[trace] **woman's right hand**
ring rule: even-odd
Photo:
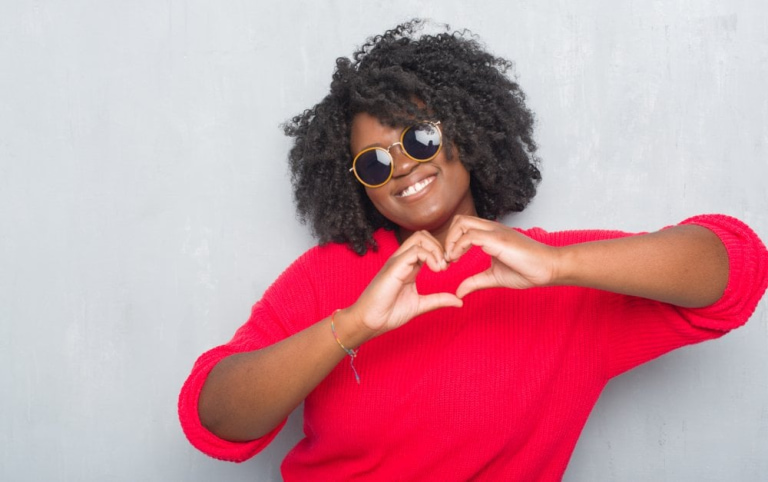
[[[387,261],[354,304],[337,314],[335,328],[335,340],[328,325],[333,319],[326,318],[270,346],[257,350],[235,354],[222,359],[211,371],[203,387],[196,405],[201,421],[207,429],[222,438],[233,441],[246,441],[263,437],[279,425],[338,364],[346,354],[336,343],[343,339],[344,346],[353,348],[378,335],[403,325],[417,315],[442,307],[461,307],[463,301],[451,293],[419,295],[415,283],[417,274],[425,263],[434,271],[442,271],[448,268],[440,243],[427,232],[417,232],[410,236]]]
[[[437,272],[446,270],[448,267],[441,244],[428,231],[419,231],[412,234],[388,260],[354,304],[345,310],[350,318],[356,320],[373,333],[373,337],[402,326],[416,316],[443,307],[461,307],[464,302],[453,293],[439,293],[424,295],[418,293],[415,281],[422,266],[426,263],[431,270]]]

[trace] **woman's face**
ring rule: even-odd
[[[426,230],[442,241],[453,217],[458,214],[477,215],[469,186],[470,177],[454,148],[452,161],[446,158],[446,149],[442,149],[434,160],[427,162],[417,162],[407,157],[398,145],[389,149],[394,161],[394,171],[391,180],[379,188],[365,188],[367,195],[380,213],[400,227],[401,240],[418,230]],[[403,126],[393,128],[382,124],[374,117],[366,113],[359,113],[354,118],[351,126],[350,149],[352,156],[368,147],[381,147],[386,148],[399,141]]]

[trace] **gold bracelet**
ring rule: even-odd
[[[350,365],[353,371],[356,380],[359,386],[360,382],[360,378],[358,373],[354,365],[354,361],[358,354],[359,349],[350,349],[344,346],[337,334],[335,327],[334,321],[336,313],[341,310],[337,308],[333,313],[331,317],[331,330],[338,344],[341,348],[350,358]]]

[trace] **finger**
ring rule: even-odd
[[[458,239],[464,235],[469,228],[470,220],[468,216],[460,215],[455,215],[452,220],[447,233],[445,241],[445,253],[450,253],[451,249]]]
[[[425,230],[416,231],[404,240],[398,251],[403,251],[415,245],[421,245],[425,247],[432,244],[439,248],[441,244],[432,234]]]
[[[444,251],[441,243],[428,232],[426,231],[418,231],[408,238],[401,248],[410,249],[416,246],[425,250],[432,254],[434,258],[434,263],[428,263],[429,267],[434,271],[439,271],[447,268],[447,263],[444,258]]]
[[[492,230],[496,227],[494,222],[470,216],[455,216],[449,229],[446,238],[445,247],[446,259],[450,261],[456,260],[467,251],[456,251],[455,246],[471,231],[488,231]]]
[[[501,232],[497,230],[488,230],[468,229],[452,246],[445,254],[449,261],[458,259],[462,256],[473,246],[481,247],[483,251],[496,258],[503,250],[504,246]]]
[[[456,291],[456,296],[463,299],[468,294],[479,290],[500,287],[501,286],[495,276],[488,270],[465,279],[459,286]]]
[[[429,250],[423,247],[419,246],[416,248],[417,256],[421,263],[426,263],[429,268],[434,272],[438,272],[447,268],[447,263],[443,257],[440,250]]]
[[[432,234],[426,231],[419,231],[423,233],[424,241],[421,246],[433,253],[438,263],[437,269],[431,266],[429,267],[434,271],[443,270],[447,269],[448,265],[444,255],[445,250],[441,242],[436,239]]]
[[[393,270],[393,274],[402,282],[409,282],[413,280],[420,269],[422,264],[426,264],[434,271],[439,271],[445,268],[445,260],[433,251],[429,251],[421,246],[416,245],[411,247],[406,251],[394,259]]]
[[[463,306],[463,301],[456,295],[449,293],[434,293],[436,294],[425,295],[420,297],[418,312],[421,314],[441,308],[450,307],[456,307],[458,308]]]

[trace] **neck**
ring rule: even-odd
[[[444,247],[445,245],[445,241],[453,221],[453,219],[456,215],[477,216],[477,214],[474,203],[470,201],[465,208],[458,211],[446,221],[432,228],[426,228],[433,237]],[[400,245],[413,234],[415,230],[400,226],[395,229],[395,233]]]

